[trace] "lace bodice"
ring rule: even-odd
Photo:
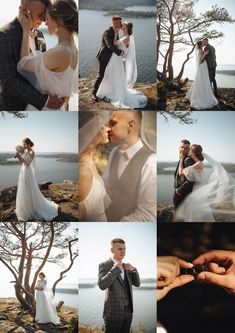
[[[184,174],[187,180],[191,182],[202,183],[203,183],[203,174],[204,168],[202,169],[196,169],[192,166],[191,166],[184,168]]]
[[[42,288],[45,289],[47,282],[46,280],[38,280],[36,284],[37,289],[38,288]]]

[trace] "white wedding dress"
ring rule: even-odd
[[[55,304],[53,303],[53,299],[51,294],[47,292],[46,287],[47,282],[44,278],[43,280],[38,280],[36,286],[38,288],[43,288],[42,292],[38,290],[36,292],[36,314],[35,319],[38,323],[42,324],[47,323],[52,323],[56,325],[60,324],[60,319],[57,315]]]
[[[21,221],[31,221],[35,220],[37,221],[41,220],[50,221],[58,215],[58,205],[52,201],[47,200],[41,193],[36,180],[34,168],[34,160],[32,161],[29,154],[27,150],[22,156],[24,160],[31,162],[29,166],[24,163],[22,163],[20,171],[17,190],[16,201],[16,208],[15,212],[18,220]]]
[[[18,62],[17,67],[18,72],[22,75],[38,90],[43,94],[47,94],[56,95],[59,97],[70,97],[74,93],[78,93],[78,67],[74,70],[71,66],[71,64],[62,72],[55,72],[50,70],[45,67],[43,59],[43,53],[40,51],[34,51],[29,55],[24,57]],[[34,106],[29,104],[26,109],[26,111],[39,111]],[[45,107],[40,111],[59,111],[57,110],[53,110]],[[63,106],[60,110],[64,110]]]
[[[192,107],[197,110],[205,110],[210,109],[217,105],[218,101],[215,96],[214,96],[209,77],[209,73],[207,63],[205,59],[201,64],[200,61],[201,52],[197,49],[196,52],[197,66],[197,70],[196,74],[195,79],[186,95],[186,96],[190,102]]]
[[[80,202],[79,205],[79,209],[83,211],[84,212],[85,210],[85,219],[82,221],[97,222],[106,222],[107,220],[105,213],[105,211],[111,202],[109,196],[108,196],[102,179],[100,176],[97,178],[89,164],[84,163],[80,163],[79,165],[84,164],[89,168],[93,178],[92,185],[91,189],[84,201]]]
[[[218,222],[218,215],[220,219],[219,222],[224,222],[220,220],[225,218],[229,221],[235,222],[235,179],[228,174],[222,165],[211,158],[211,157],[204,153],[204,156],[212,170],[212,172],[208,180],[206,180],[205,167],[202,170],[193,168],[191,165],[183,170],[188,181],[194,182],[193,191],[185,199],[175,212],[174,221],[177,222]]]
[[[115,108],[124,108],[131,109],[144,108],[147,103],[147,97],[143,94],[131,88],[136,79],[136,65],[134,64],[130,68],[128,61],[128,53],[134,54],[135,52],[130,48],[135,44],[131,43],[130,44],[128,49],[122,41],[124,39],[121,39],[117,41],[118,43],[118,48],[124,51],[124,58],[126,61],[127,71],[126,73],[124,69],[123,58],[120,56],[118,56],[113,52],[108,64],[106,67],[104,76],[97,93],[97,96],[102,99],[106,98],[110,101]],[[133,57],[133,61],[135,61],[135,57]],[[132,38],[134,36],[129,36]]]

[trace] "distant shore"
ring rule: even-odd
[[[158,162],[157,169],[157,174],[160,175],[174,174],[175,170],[172,169],[175,168],[177,164],[177,162]],[[231,163],[221,163],[225,169],[228,173],[234,173],[235,171],[235,164]],[[209,166],[207,165],[205,165],[205,168],[209,168]],[[168,168],[173,168],[169,170],[167,170],[165,169]]]
[[[57,161],[62,162],[76,162],[78,161],[78,157],[77,154],[73,153],[54,153],[46,154],[41,153],[37,154],[37,157],[46,158],[56,158]],[[14,158],[14,154],[16,153],[0,153],[0,165],[15,165],[19,164],[19,163],[18,159],[8,161],[8,159]]]

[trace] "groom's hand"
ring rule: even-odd
[[[134,271],[134,267],[129,263],[125,263],[127,264],[123,264],[124,271],[125,270],[130,272]]]
[[[60,109],[64,103],[65,102],[65,98],[64,97],[60,98],[57,97],[59,96],[54,96],[50,95],[49,99],[46,105],[48,108],[53,109]]]

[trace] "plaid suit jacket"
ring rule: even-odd
[[[105,301],[104,305],[103,318],[110,321],[118,321],[123,319],[125,315],[125,306],[124,301],[125,297],[124,288],[124,282],[121,276],[121,270],[117,267],[113,267],[114,265],[113,261],[110,259],[99,265],[99,269],[98,284],[100,289],[105,291]],[[126,272],[127,279],[129,284],[131,295],[132,304],[133,304],[133,300],[132,285],[139,287],[140,285],[140,280],[138,272],[137,273],[137,269],[135,273]]]
[[[45,105],[49,95],[43,95],[35,88],[22,76],[17,71],[17,64],[20,59],[20,54],[22,35],[22,29],[17,17],[15,20],[9,23],[0,29],[0,111],[22,111],[26,109],[27,104],[32,104],[40,111]]]

